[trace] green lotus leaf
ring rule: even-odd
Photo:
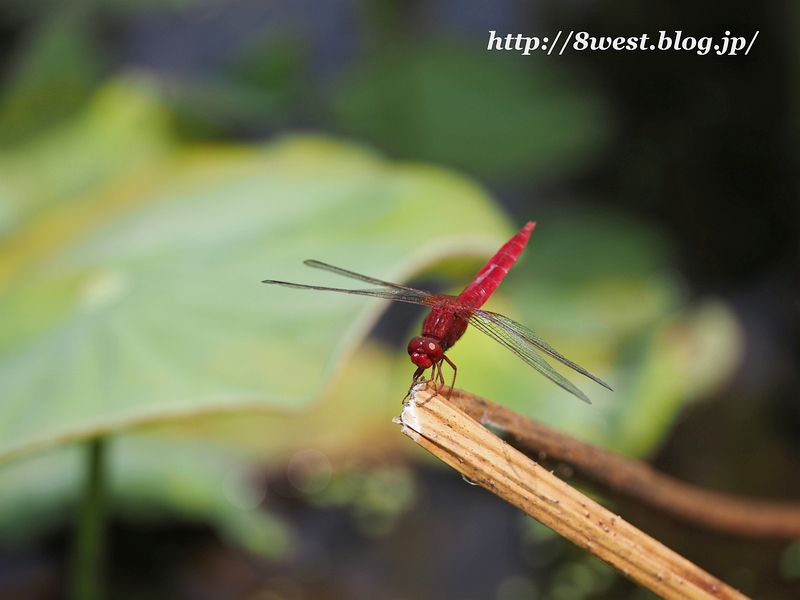
[[[40,447],[175,416],[259,406],[293,410],[312,404],[368,330],[384,306],[379,302],[348,295],[284,289],[261,284],[264,277],[343,287],[355,283],[304,267],[302,259],[315,258],[386,279],[400,280],[447,255],[489,255],[508,234],[507,224],[480,188],[449,171],[420,164],[391,163],[363,149],[325,139],[297,137],[254,148],[204,148],[184,151],[131,178],[121,177],[78,200],[57,204],[6,237],[0,256],[0,424],[0,459]]]
[[[289,455],[308,449],[322,452],[334,462],[360,447],[376,448],[388,455],[398,456],[413,450],[405,438],[394,434],[398,428],[391,421],[401,411],[403,398],[410,384],[414,367],[406,356],[399,360],[397,353],[382,345],[369,340],[357,348],[342,366],[342,370],[332,386],[314,404],[296,409],[278,410],[268,404],[246,407],[240,410],[180,416],[142,425],[133,430],[141,437],[150,436],[160,439],[209,440],[222,447],[243,451],[255,460],[265,464],[279,462]]]
[[[0,151],[0,234],[19,233],[11,229],[52,204],[64,205],[71,200],[86,200],[82,196],[104,183],[126,174],[132,178],[140,167],[169,156],[178,148],[172,139],[169,115],[158,101],[151,86],[141,77],[128,76],[114,81],[101,88],[90,100],[85,111],[74,118],[27,139],[13,148]]]

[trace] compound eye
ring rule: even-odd
[[[424,356],[434,363],[438,363],[442,360],[443,354],[441,347],[436,340],[426,337],[416,336],[409,342],[407,350],[409,355],[413,356]]]
[[[423,337],[417,336],[410,340],[407,349],[409,355],[416,353],[425,353],[423,346],[424,342]]]
[[[429,339],[424,339],[422,345],[422,349],[433,362],[436,363],[440,362],[442,360],[443,354],[442,350],[440,346],[436,341]]]
[[[426,369],[432,367],[433,363],[428,356],[423,353],[419,352],[410,353],[411,362],[422,369]]]

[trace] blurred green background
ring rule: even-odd
[[[403,349],[424,316],[421,311],[352,296],[266,287],[265,278],[337,286],[349,283],[302,266],[307,257],[439,292],[457,292],[522,222],[539,222],[522,257],[487,306],[531,327],[560,351],[612,385],[614,393],[567,373],[594,401],[585,406],[480,333],[469,331],[448,355],[460,366],[457,385],[599,445],[652,462],[675,477],[718,490],[767,498],[800,499],[800,426],[798,360],[798,10],[789,4],[599,0],[566,6],[552,2],[248,0],[151,2],[34,0],[0,4],[0,595],[4,598],[355,599],[523,599],[648,598],[646,592],[424,455],[392,423],[414,370]],[[734,540],[681,525],[619,498],[600,500],[674,549],[756,598],[793,598],[800,595],[800,550],[787,542]],[[749,57],[667,52],[532,54],[485,50],[489,31],[554,37],[560,28],[617,36],[681,29],[694,36],[760,35]],[[82,547],[75,531],[91,531],[93,515],[103,517],[103,533]],[[102,577],[97,580],[80,548],[101,556]],[[100,470],[87,488],[93,459]]]

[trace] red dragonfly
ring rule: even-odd
[[[432,310],[423,322],[421,335],[413,338],[407,346],[412,363],[417,366],[413,378],[414,382],[420,381],[425,371],[431,367],[431,379],[444,385],[442,363],[447,362],[453,369],[453,385],[457,370],[456,366],[444,353],[463,336],[469,324],[506,347],[544,376],[585,402],[590,403],[589,398],[573,384],[557,372],[538,352],[544,353],[610,390],[608,385],[559,353],[533,331],[503,315],[480,309],[501,282],[523,250],[536,223],[530,221],[497,252],[478,273],[470,284],[457,296],[436,294],[384,281],[314,260],[307,260],[303,264],[379,286],[380,289],[358,290],[324,287],[270,280],[262,282],[294,288],[330,291],[368,296],[428,306]]]

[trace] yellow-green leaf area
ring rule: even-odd
[[[258,406],[293,409],[309,405],[333,377],[384,306],[360,297],[264,286],[260,280],[269,278],[345,287],[351,283],[304,267],[303,259],[314,258],[382,278],[400,280],[448,255],[489,255],[509,233],[506,223],[480,188],[454,173],[431,166],[390,162],[362,148],[316,137],[293,137],[255,148],[206,147],[183,150],[131,176],[123,175],[68,204],[58,203],[9,234],[0,268],[0,322],[18,324],[0,332],[0,457],[6,458],[42,446],[165,418]]]
[[[29,138],[13,147],[0,150],[0,234],[7,233],[11,227],[52,204],[79,198],[100,184],[172,154],[176,147],[171,135],[171,117],[155,97],[152,89],[141,79],[126,77],[104,86],[91,100],[86,110],[76,117]]]

